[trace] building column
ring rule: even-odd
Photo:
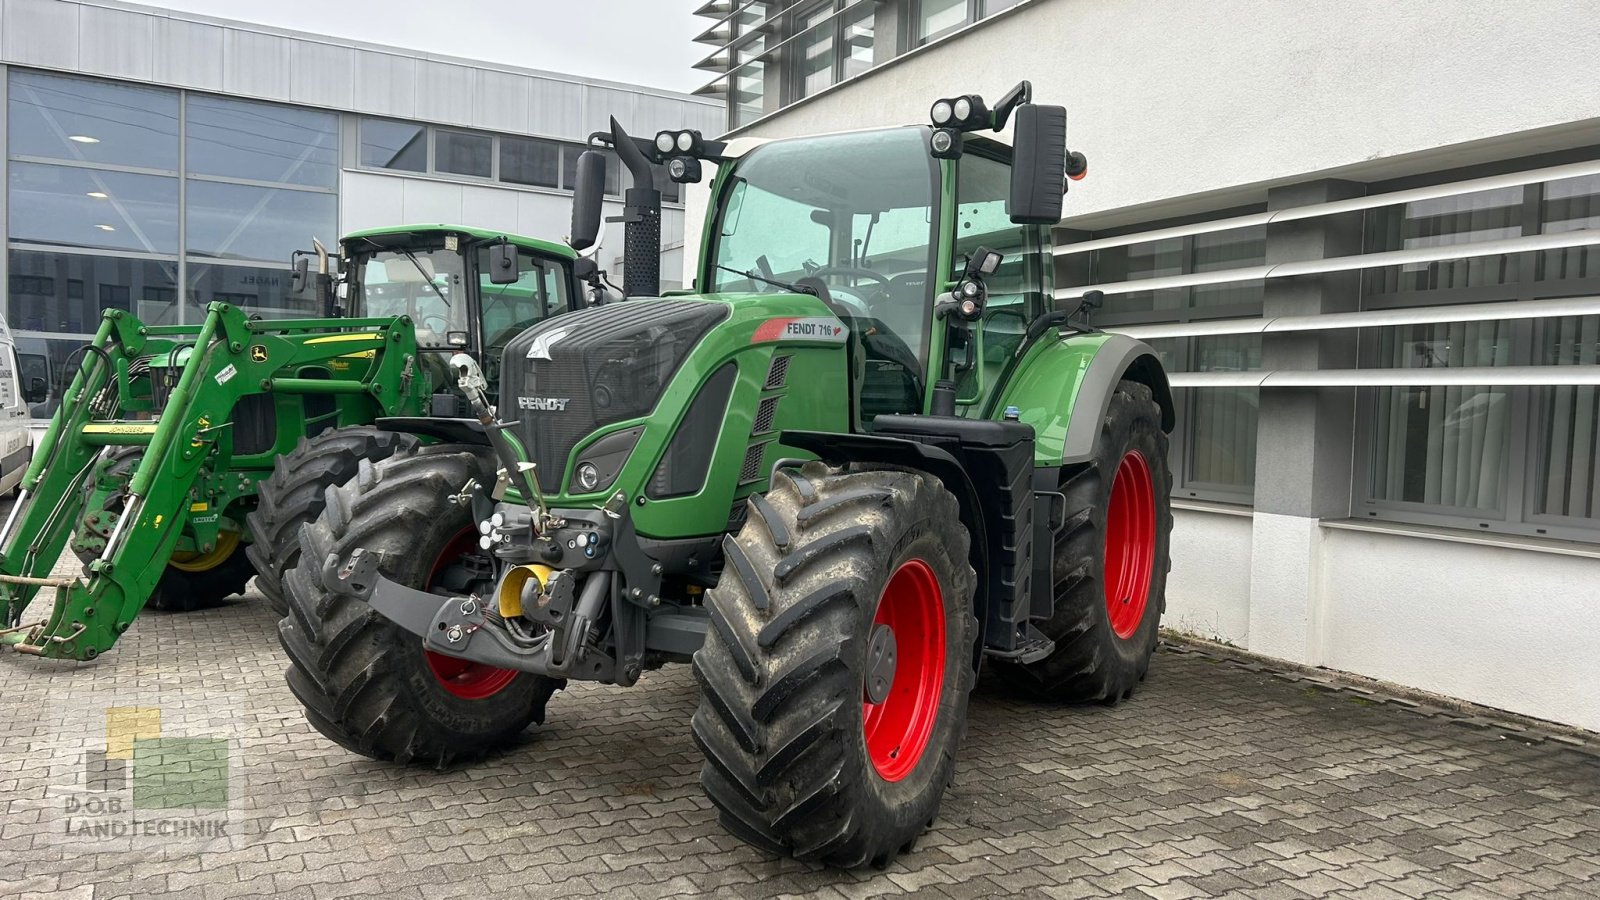
[[[1314,666],[1322,662],[1320,520],[1349,516],[1355,390],[1348,388],[1269,388],[1259,394],[1249,631],[1249,650]],[[1267,225],[1265,260],[1269,264],[1361,254],[1363,214],[1358,212]],[[1344,272],[1266,281],[1263,313],[1266,318],[1356,311],[1359,303],[1361,272]],[[1353,330],[1263,335],[1262,368],[1304,370],[1354,368],[1357,364],[1357,336]],[[1268,209],[1283,209],[1363,196],[1364,184],[1323,180],[1268,190]]]

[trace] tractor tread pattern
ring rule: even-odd
[[[762,849],[837,866],[886,865],[933,821],[942,792],[953,776],[955,751],[965,731],[965,707],[975,677],[969,661],[978,630],[969,605],[976,578],[968,561],[969,538],[959,523],[958,502],[941,484],[919,473],[882,469],[842,470],[815,463],[778,471],[763,505],[751,504],[765,524],[749,523],[725,541],[732,562],[706,602],[713,625],[692,666],[703,696],[691,723],[695,740],[705,756],[701,782],[729,831]],[[861,742],[861,667],[865,657],[865,638],[881,589],[885,566],[901,546],[941,547],[949,582],[944,588],[962,604],[955,613],[956,674],[947,676],[945,703],[953,709],[915,770],[904,782],[884,783],[874,770]],[[801,515],[827,503],[835,511],[848,507],[854,515]],[[770,586],[760,573],[774,574]]]
[[[372,426],[353,426],[327,430],[311,437],[301,437],[293,451],[276,458],[272,474],[257,485],[257,506],[246,518],[254,539],[247,551],[257,573],[257,587],[280,617],[288,613],[282,582],[284,572],[295,565],[300,553],[299,532],[301,527],[319,517],[326,502],[326,488],[342,485],[357,474],[362,459],[378,462],[417,445],[417,439],[411,435],[381,430]]]
[[[531,723],[543,723],[546,702],[564,682],[525,674],[489,699],[458,703],[432,682],[418,638],[383,617],[363,601],[327,589],[323,582],[324,562],[331,556],[342,558],[358,547],[377,553],[385,576],[418,586],[431,574],[420,570],[430,563],[408,549],[430,541],[445,546],[439,537],[471,519],[451,498],[469,478],[482,476],[494,464],[474,448],[434,445],[405,447],[382,463],[361,459],[355,479],[327,488],[323,514],[300,529],[300,559],[283,574],[288,613],[279,624],[279,638],[290,660],[287,681],[315,729],[349,750],[372,758],[440,767],[478,759],[514,740]]]
[[[1031,664],[996,662],[992,668],[1003,680],[1027,694],[1051,702],[1114,704],[1130,696],[1146,675],[1159,635],[1159,620],[1165,604],[1164,587],[1170,564],[1169,548],[1171,475],[1167,463],[1168,436],[1160,429],[1161,412],[1148,385],[1125,380],[1119,383],[1102,424],[1093,461],[1063,469],[1061,488],[1068,514],[1055,543],[1052,565],[1055,600],[1052,616],[1038,624],[1042,632],[1056,643],[1050,656]],[[1125,641],[1111,631],[1105,605],[1103,579],[1107,506],[1113,481],[1125,447],[1141,448],[1150,466],[1157,509],[1157,543],[1151,578],[1149,606],[1143,624]]]

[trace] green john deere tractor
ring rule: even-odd
[[[634,140],[615,122],[590,142],[611,144],[641,186],[661,164],[676,181],[697,181],[703,161],[717,163],[694,292],[654,295],[659,198],[649,187],[627,191],[626,301],[533,326],[507,345],[496,405],[470,359],[451,360],[475,417],[380,420],[380,426],[437,440],[364,465],[302,532],[302,558],[285,576],[290,612],[279,624],[292,686],[315,728],[369,757],[441,765],[501,746],[545,715],[547,700],[571,678],[632,686],[647,669],[691,660],[703,694],[691,728],[705,759],[702,784],[729,829],[758,846],[836,865],[885,864],[929,826],[954,772],[976,670],[987,660],[996,675],[1048,700],[1114,702],[1130,694],[1151,663],[1168,567],[1170,389],[1154,352],[1137,341],[1081,327],[1052,305],[1050,225],[1060,220],[1065,180],[1085,171],[1083,156],[1066,151],[1065,109],[1034,104],[1024,82],[991,109],[976,95],[937,102],[929,125],[768,142],[742,153],[687,131]],[[580,161],[573,233],[580,247],[597,228],[602,159],[590,152]],[[1012,147],[980,135],[1014,123]]]
[[[570,247],[458,226],[430,225],[358,231],[342,241],[344,283],[335,284],[328,253],[317,245],[318,272],[310,272],[310,254],[295,254],[294,292],[315,296],[326,318],[260,321],[225,303],[211,303],[202,325],[149,327],[121,310],[107,310],[22,483],[23,492],[0,534],[0,596],[7,606],[2,640],[23,653],[90,660],[110,647],[144,605],[186,611],[243,591],[252,575],[276,605],[282,569],[299,557],[298,527],[321,512],[325,488],[354,476],[358,459],[379,460],[416,444],[415,436],[383,432],[370,424],[380,416],[430,413],[452,417],[467,410],[445,369],[445,359],[460,352],[480,361],[493,378],[505,344],[532,324],[579,305],[578,257]],[[51,571],[67,543],[85,564],[83,575],[59,579]],[[55,607],[38,621],[24,621],[24,611],[40,588],[54,589]]]

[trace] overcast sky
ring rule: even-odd
[[[242,3],[237,0],[172,0],[148,5],[483,60],[646,85],[670,90],[691,91],[710,80],[711,74],[692,70],[690,66],[715,48],[693,44],[692,37],[713,23],[690,14],[703,0],[381,0],[277,0]]]

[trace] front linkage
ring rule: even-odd
[[[420,406],[414,335],[407,319],[303,319],[290,322],[254,321],[228,303],[211,303],[201,326],[147,326],[123,311],[108,309],[23,479],[21,493],[0,534],[0,596],[5,606],[4,641],[22,653],[89,661],[111,647],[136,616],[183,545],[193,554],[214,553],[221,542],[241,539],[237,531],[225,532],[219,512],[250,490],[249,475],[229,471],[224,462],[235,451],[233,411],[243,396],[262,393],[358,395],[385,412]],[[80,551],[93,556],[80,577],[56,578],[49,573],[83,518],[86,486],[107,447],[143,448],[127,479],[120,514],[103,524],[105,534],[79,534]],[[353,379],[309,379],[292,376],[299,368],[339,358],[365,371]],[[163,403],[153,389],[150,360],[164,358],[178,375]],[[24,621],[25,612],[41,587],[55,591],[53,607],[43,620]]]

